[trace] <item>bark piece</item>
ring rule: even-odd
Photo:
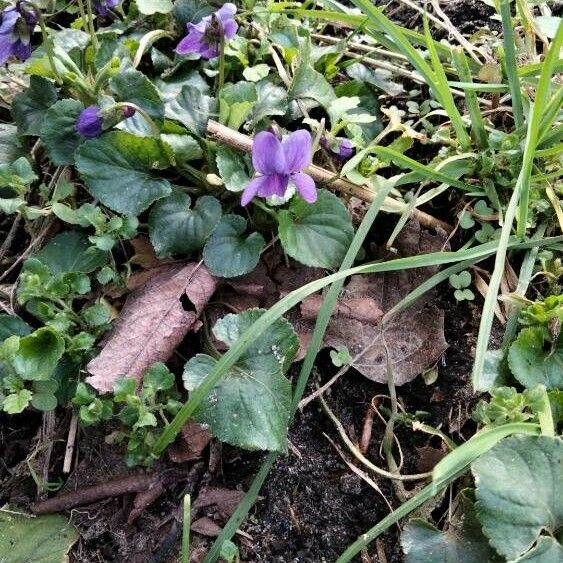
[[[201,491],[193,505],[193,510],[196,511],[206,508],[208,513],[216,513],[220,516],[227,518],[233,514],[244,497],[243,491],[214,487],[207,487]]]
[[[191,524],[191,530],[202,535],[209,537],[217,537],[221,531],[221,527],[209,517],[202,517]]]
[[[176,348],[190,330],[196,330],[199,326],[198,318],[215,290],[216,282],[204,266],[194,263],[165,266],[129,295],[113,329],[105,340],[104,349],[88,364],[87,369],[91,375],[86,381],[102,393],[111,391],[116,380],[123,377],[133,377],[139,381],[148,367],[155,362],[168,360]]]

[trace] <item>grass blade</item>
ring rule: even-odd
[[[458,447],[445,457],[435,468],[433,474],[433,482],[425,487],[418,493],[387,516],[367,532],[361,536],[337,559],[336,563],[348,563],[375,539],[398,521],[429,500],[467,470],[470,463],[494,446],[497,442],[507,436],[516,433],[536,435],[540,433],[539,425],[527,423],[517,423],[489,429],[473,436],[469,441]]]
[[[511,93],[513,116],[516,129],[523,124],[523,108],[519,76],[516,62],[515,45],[513,29],[510,8],[510,0],[500,0],[500,12],[503,30],[503,40],[505,59],[505,66]]]

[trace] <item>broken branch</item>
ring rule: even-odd
[[[313,164],[306,171],[312,178],[318,182],[327,184],[331,188],[369,203],[373,202],[377,194],[366,186],[359,186],[336,176],[332,172]],[[225,126],[211,119],[207,126],[207,134],[213,139],[243,152],[252,152],[253,140],[248,136]],[[418,209],[413,209],[411,213],[421,224],[429,228],[440,228],[449,233],[453,230],[452,226]],[[397,201],[390,197],[385,197],[384,206],[391,212],[401,214],[406,210],[406,204]]]

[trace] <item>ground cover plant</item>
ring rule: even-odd
[[[149,0],[20,0],[0,3],[1,116],[0,131],[0,552],[1,561],[409,561],[518,561],[553,562],[562,560],[562,474],[563,355],[561,122],[563,25],[557,2],[511,0],[398,1]]]

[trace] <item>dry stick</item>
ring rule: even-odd
[[[21,215],[17,214],[6,237],[6,238],[0,247],[0,265],[10,248],[16,233],[18,227],[21,220]]]
[[[163,477],[160,474],[135,474],[115,479],[111,481],[83,488],[76,491],[64,494],[36,503],[32,507],[32,511],[36,514],[40,514],[63,511],[74,507],[93,503],[99,500],[128,493],[144,491],[151,487]]]
[[[375,409],[371,402],[367,409],[364,424],[360,441],[359,446],[360,451],[365,455],[368,450],[373,428],[373,424],[375,416]]]
[[[63,473],[70,473],[76,438],[78,417],[77,417],[76,413],[73,413],[71,419],[70,423],[69,430],[65,452],[65,456],[63,464]]]
[[[373,202],[377,193],[364,186],[359,186],[336,176],[328,170],[312,164],[306,171],[313,179],[345,194],[369,203]],[[207,133],[212,139],[247,153],[251,152],[253,143],[252,139],[246,135],[222,125],[215,121],[209,120],[207,128]],[[440,228],[449,233],[453,230],[452,226],[418,209],[414,209],[411,214],[415,218],[424,226],[431,228]],[[383,204],[394,213],[403,213],[406,205],[386,196]]]

